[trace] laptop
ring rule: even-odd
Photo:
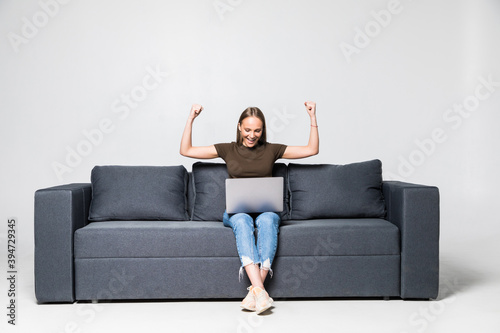
[[[251,178],[232,178],[226,179],[226,210],[228,214],[243,213],[283,212],[283,177],[253,177]]]

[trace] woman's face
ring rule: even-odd
[[[254,147],[257,143],[262,135],[263,127],[263,123],[259,118],[255,117],[246,117],[238,126],[239,131],[240,129],[241,136],[243,139],[243,145],[247,147]]]

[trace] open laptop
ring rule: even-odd
[[[281,212],[283,211],[283,177],[254,177],[252,178],[232,178],[226,179],[226,210],[228,214],[241,213]]]

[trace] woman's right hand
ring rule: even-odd
[[[201,105],[197,104],[193,104],[190,112],[190,116],[193,120],[200,114],[203,109],[203,107]]]

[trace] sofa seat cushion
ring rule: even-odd
[[[279,241],[277,252],[277,256],[327,256],[331,255],[338,256],[369,255],[400,255],[400,242],[399,229],[387,220],[374,218],[358,219],[329,219],[307,220],[297,220],[281,221]]]
[[[147,258],[192,257],[238,257],[235,238],[231,229],[223,226],[222,222],[210,221],[199,222],[193,221],[109,221],[107,222],[93,222],[75,232],[75,257],[79,259],[88,258]],[[282,221],[279,236],[277,256],[338,256],[351,255],[399,255],[399,230],[394,224],[382,219],[326,219],[328,220],[290,221]]]
[[[223,226],[222,222],[208,221],[201,222],[189,221],[109,221],[105,222],[93,222],[75,232],[75,258],[133,258],[141,257],[145,258],[188,257],[226,257],[237,256],[236,244],[232,230]]]

